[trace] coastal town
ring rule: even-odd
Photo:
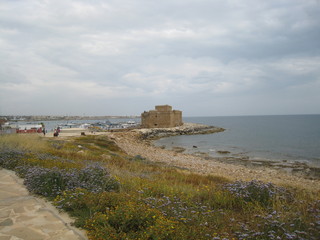
[[[65,131],[86,130],[93,132],[138,128],[138,127],[147,128],[165,128],[181,126],[183,124],[182,119],[182,112],[177,110],[172,110],[172,107],[168,105],[160,105],[155,107],[155,110],[145,111],[141,114],[141,118],[137,116],[94,116],[88,117],[82,116],[0,116],[0,134],[27,133],[42,133],[46,134],[48,132],[54,131],[54,134],[63,130]],[[116,119],[118,121],[112,121]]]
[[[116,116],[94,117],[78,118],[77,116],[69,117],[53,117],[51,116],[47,118],[35,116],[36,117],[16,117],[2,116],[0,119],[0,134],[27,133],[44,133],[51,132],[58,129],[74,129],[74,128],[86,130],[97,131],[111,130],[131,128],[139,126],[140,122],[138,118],[134,116],[126,117],[128,116]],[[119,121],[114,122],[113,119],[117,119]]]
[[[84,116],[72,115],[63,115],[59,116],[55,115],[2,115],[1,117],[0,115],[0,119],[12,122],[25,121],[31,122],[38,121],[62,121],[83,120],[101,120],[108,119],[137,118],[141,116],[116,116],[112,115],[100,116],[90,116],[82,115]]]

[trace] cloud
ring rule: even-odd
[[[106,114],[125,114],[129,112],[139,114],[143,110],[148,110],[152,105],[165,103],[175,105],[190,115],[219,115],[293,113],[320,113],[319,107],[315,104],[320,98],[314,89],[319,86],[320,66],[320,3],[316,0],[238,1],[180,0],[155,2],[144,0],[136,1],[122,0],[118,1],[50,0],[43,1],[27,0],[8,1],[2,1],[0,12],[0,114],[35,114],[88,113],[98,115],[102,112]],[[258,106],[264,106],[265,113]]]

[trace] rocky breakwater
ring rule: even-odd
[[[221,132],[225,130],[224,128],[217,127],[200,124],[194,123],[185,123],[181,126],[170,128],[156,128],[140,129],[134,130],[139,133],[141,139],[146,140],[153,140],[158,139],[164,137],[180,135],[185,135],[204,134],[208,134],[212,133]]]

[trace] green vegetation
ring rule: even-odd
[[[23,178],[29,191],[42,195],[53,201],[55,205],[76,218],[75,225],[86,230],[90,239],[320,239],[320,194],[296,189],[286,188],[258,181],[244,182],[232,182],[225,178],[213,176],[205,176],[177,169],[151,162],[140,156],[128,156],[112,141],[105,136],[83,136],[78,138],[58,139],[46,139],[31,135],[0,136],[0,166],[16,171]]]

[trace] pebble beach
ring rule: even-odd
[[[320,191],[320,179],[309,179],[302,176],[296,176],[290,173],[285,172],[280,169],[275,169],[264,166],[256,167],[250,167],[239,164],[224,163],[221,159],[217,160],[213,158],[208,159],[204,157],[186,154],[153,146],[151,141],[140,136],[145,136],[146,132],[153,131],[149,129],[139,129],[126,132],[120,132],[106,133],[128,154],[134,156],[139,155],[153,162],[161,163],[187,171],[202,174],[225,177],[233,181],[240,180],[244,181],[259,180],[266,182],[270,182],[284,186],[289,186],[316,191]],[[183,126],[174,128],[170,130],[176,135],[179,127],[183,132],[187,129],[202,128],[197,124],[188,124]],[[216,127],[217,132],[222,130]]]

